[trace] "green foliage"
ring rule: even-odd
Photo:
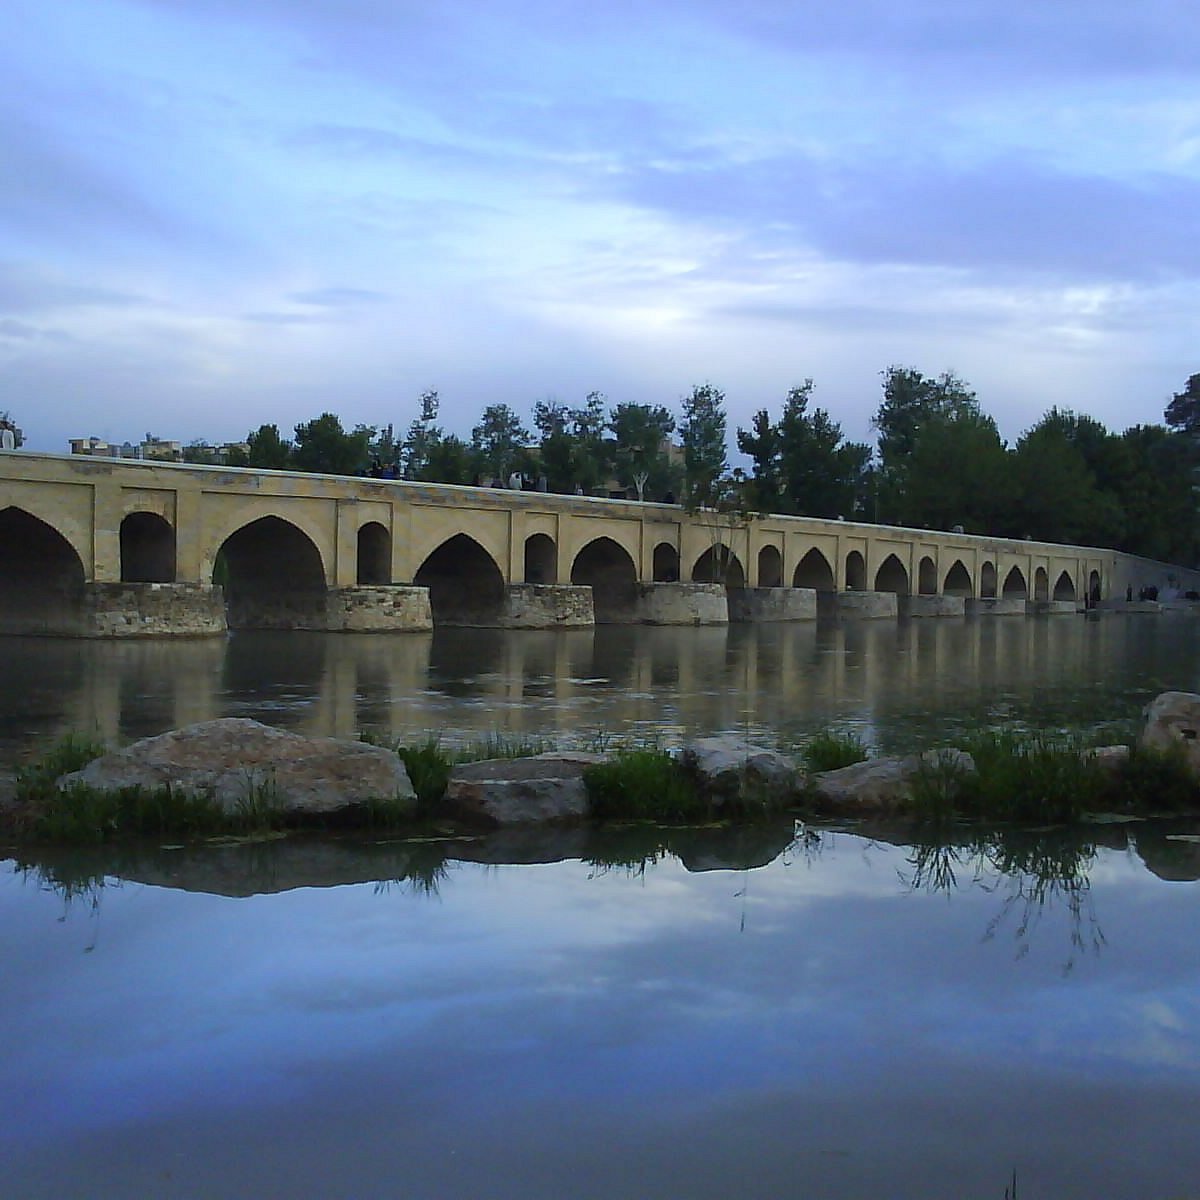
[[[488,473],[501,481],[506,480],[515,463],[517,452],[527,444],[531,437],[513,410],[507,404],[494,404],[486,407],[479,423],[472,430],[472,447],[479,455]]]
[[[594,815],[601,819],[632,819],[673,821],[695,819],[704,815],[707,807],[680,765],[667,752],[655,750],[630,750],[619,752],[611,761],[586,768],[583,776]]]
[[[613,436],[613,462],[617,478],[637,489],[639,499],[644,499],[647,492],[653,497],[662,497],[668,492],[677,492],[681,482],[666,450],[669,438],[675,427],[675,420],[665,407],[637,404],[619,404],[612,409],[608,426]]]
[[[1113,773],[1110,785],[1111,809],[1148,813],[1194,812],[1200,809],[1200,785],[1190,767],[1184,747],[1180,743],[1164,751],[1134,744],[1127,760]]]
[[[444,433],[436,423],[440,405],[439,393],[434,389],[428,389],[418,397],[418,413],[411,423],[403,442],[396,448],[401,474],[404,479],[443,482],[466,482],[466,479],[443,479],[432,473],[435,460],[444,438]]]
[[[453,763],[451,757],[443,751],[437,738],[431,737],[424,742],[413,746],[402,746],[396,751],[404,764],[422,810],[431,810],[437,807],[444,797]]]
[[[1200,436],[1200,374],[1194,374],[1189,377],[1183,390],[1173,396],[1164,413],[1164,418],[1168,426],[1193,438]]]
[[[370,445],[375,436],[375,429],[359,425],[352,433],[345,433],[337,416],[327,412],[311,421],[296,425],[293,455],[294,468],[303,471],[343,475],[357,475],[365,473],[369,461]]]
[[[717,507],[721,479],[727,467],[725,397],[722,391],[710,384],[694,387],[692,393],[683,401],[683,419],[679,427],[683,444],[686,498],[692,507]]]
[[[837,769],[863,761],[868,757],[866,747],[855,734],[830,732],[826,731],[814,736],[802,750],[801,757],[807,769],[814,773]]]
[[[246,440],[249,448],[247,465],[258,468],[284,470],[293,469],[292,444],[282,439],[277,426],[273,424],[265,424],[248,434]]]

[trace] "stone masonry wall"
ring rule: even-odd
[[[224,634],[227,630],[223,593],[220,587],[192,584],[146,583],[94,583],[84,585],[80,637],[119,638],[176,636],[210,636]]]

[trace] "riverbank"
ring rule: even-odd
[[[66,738],[41,759],[0,776],[0,836],[15,844],[105,842],[146,836],[194,839],[281,834],[296,830],[361,828],[405,832],[628,822],[745,823],[786,814],[804,818],[890,818],[928,824],[968,821],[1064,825],[1094,814],[1149,815],[1200,813],[1200,776],[1195,756],[1200,696],[1167,692],[1148,706],[1143,734],[1130,745],[1095,747],[1061,736],[990,730],[906,757],[868,757],[864,745],[849,735],[822,734],[785,753],[730,736],[694,739],[671,749],[632,745],[586,751],[546,749],[543,744],[491,742],[471,753],[445,751],[432,739],[414,746],[384,747],[346,739],[308,738],[239,718],[205,722],[111,751],[88,739]]]

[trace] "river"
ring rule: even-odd
[[[1101,823],[1078,832],[959,831],[952,845],[921,844],[888,827],[769,825],[748,830],[586,831],[431,842],[351,838],[28,855],[0,847],[0,1020],[6,1052],[0,1058],[0,1193],[24,1198],[189,1197],[894,1197],[1001,1200],[1015,1175],[1021,1200],[1182,1197],[1200,1180],[1200,955],[1195,938],[1200,822]],[[112,645],[8,639],[0,740],[11,758],[71,727],[125,739],[213,715],[250,715],[301,730],[471,740],[489,734],[583,742],[624,735],[667,739],[724,728],[794,745],[821,727],[854,729],[880,751],[919,747],[982,721],[1122,733],[1156,691],[1196,687],[1200,622],[1178,614],[680,630],[604,629],[588,634],[238,635],[217,643]]]

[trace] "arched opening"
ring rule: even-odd
[[[814,589],[819,592],[836,592],[836,582],[833,570],[829,562],[818,548],[812,548],[802,558],[795,569],[793,577],[793,587]]]
[[[458,534],[447,540],[425,559],[414,578],[414,585],[428,588],[434,625],[495,627],[500,624],[504,601],[504,582],[502,573],[491,556],[480,544],[465,534]]]
[[[371,585],[386,585],[391,583],[391,538],[386,528],[379,522],[368,522],[359,529],[357,541],[357,583]]]
[[[866,573],[865,560],[859,551],[853,550],[846,556],[846,589],[851,590],[866,590]]]
[[[653,581],[658,582],[678,582],[680,577],[679,570],[679,557],[677,549],[672,544],[663,542],[656,545],[653,554]]]
[[[326,583],[320,553],[309,537],[294,524],[272,515],[254,521],[230,535],[217,553],[212,581],[224,587],[227,623],[231,629],[254,628],[277,629],[324,629],[326,625]]]
[[[1052,599],[1056,601],[1071,601],[1076,599],[1076,592],[1074,584],[1068,572],[1064,570],[1060,574],[1054,586]]]
[[[150,512],[135,512],[129,514],[122,520],[119,533],[120,541],[120,566],[122,582],[175,582],[176,541],[174,529],[161,515]]]
[[[627,552],[611,538],[601,537],[587,544],[575,558],[571,573],[571,583],[592,587],[594,618],[597,623],[614,623],[632,620],[635,616],[637,574],[635,564]]]
[[[920,559],[918,578],[918,593],[922,595],[935,595],[937,591],[937,569],[932,557],[925,556]]]
[[[961,560],[956,560],[947,573],[943,586],[943,594],[950,596],[972,597],[974,593],[969,573]]]
[[[543,533],[536,533],[526,539],[524,549],[524,578],[526,583],[535,584],[557,584],[557,557],[555,543],[551,537]]]
[[[1049,593],[1048,574],[1045,568],[1039,566],[1035,572],[1035,576],[1034,597],[1035,601],[1045,601],[1049,599]]]
[[[897,556],[890,553],[880,566],[875,577],[874,590],[882,592],[892,592],[898,595],[908,595],[910,590],[909,578],[907,572]]]
[[[1023,573],[1017,566],[1013,566],[1006,575],[1001,593],[1004,598],[1026,598],[1028,594],[1027,584]]]
[[[774,546],[764,546],[760,551],[758,557],[758,586],[766,588],[777,588],[782,586],[783,580],[782,558],[778,549]]]
[[[0,572],[0,633],[34,635],[77,634],[81,632],[82,609],[85,575],[79,556],[67,540],[51,526],[21,509],[10,507],[0,511],[0,545],[4,551],[3,568]]]
[[[1098,571],[1092,570],[1089,575],[1088,586],[1088,602],[1090,606],[1094,606],[1100,602],[1102,598],[1101,579]]]
[[[718,541],[698,558],[692,570],[692,581],[702,583],[722,583],[729,587],[745,587],[745,573],[743,567],[733,550]]]
[[[980,597],[986,599],[995,599],[997,594],[997,573],[994,564],[990,562],[984,562],[981,569],[980,586]]]

